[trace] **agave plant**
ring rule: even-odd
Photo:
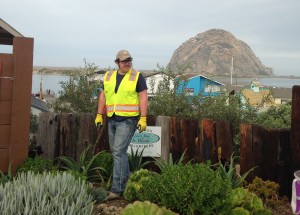
[[[144,148],[139,152],[138,148],[134,153],[132,146],[131,147],[131,154],[128,155],[128,159],[131,173],[132,172],[134,172],[142,168],[149,163],[151,162],[149,161],[147,161],[143,162],[143,156]]]
[[[241,186],[245,181],[246,178],[250,172],[254,170],[255,167],[251,169],[242,175],[240,175],[236,173],[235,162],[239,157],[240,156],[234,156],[234,152],[233,154],[232,152],[229,164],[225,163],[224,165],[221,161],[221,159],[217,164],[217,168],[223,178],[228,180],[230,182],[232,189],[234,189]]]
[[[185,157],[186,149],[181,156],[177,161],[174,161],[172,154],[173,153],[170,153],[169,158],[168,160],[165,160],[161,158],[155,158],[155,157],[153,158],[154,160],[155,165],[161,170],[159,171],[163,171],[163,169],[167,166],[171,166],[176,165],[183,164],[183,161]],[[193,160],[191,160],[187,163],[189,163]]]
[[[81,175],[87,178],[88,181],[103,181],[103,178],[101,174],[101,171],[106,172],[105,168],[95,166],[94,163],[96,158],[100,156],[103,152],[103,151],[97,153],[97,154],[90,156],[89,153],[93,146],[89,145],[81,154],[78,162],[77,162],[72,158],[64,156],[58,157],[58,159],[62,161],[65,165],[66,166],[62,166],[62,168],[71,172],[79,173]]]

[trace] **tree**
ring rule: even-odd
[[[84,68],[82,72],[78,74],[78,71],[70,75],[70,80],[66,82],[60,82],[62,89],[59,93],[59,97],[55,100],[52,106],[55,112],[60,113],[64,112],[81,113],[86,112],[91,113],[95,113],[97,110],[97,104],[99,92],[101,88],[101,84],[96,82],[91,79],[95,72],[99,68],[93,63],[88,63],[84,58]]]

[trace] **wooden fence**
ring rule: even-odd
[[[186,161],[193,159],[196,163],[210,160],[215,164],[218,160],[218,148],[222,149],[222,159],[229,161],[233,150],[233,138],[232,125],[226,122],[216,122],[210,119],[205,119],[201,121],[172,117],[159,116],[155,118],[152,116],[148,116],[148,125],[157,126],[162,126],[161,142],[162,146],[162,157],[166,160],[171,152],[175,159],[179,158],[185,150],[186,152]],[[271,180],[280,184],[280,194],[290,196],[291,190],[291,184],[293,177],[290,167],[291,163],[290,130],[286,129],[267,129],[257,126],[242,124],[240,127],[241,134],[240,151],[240,171],[243,173],[254,167],[257,167],[248,178],[249,182],[256,176],[263,178],[265,180]],[[96,151],[108,150],[109,148],[106,126],[98,133],[94,123],[95,114],[85,113],[78,115],[68,114],[42,113],[39,118],[39,132],[37,138],[37,145],[41,145],[43,153],[42,157],[49,159],[54,159],[59,156],[65,155],[78,160],[80,153],[90,144],[96,144]],[[107,120],[105,117],[104,121],[107,126]]]

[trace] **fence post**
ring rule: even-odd
[[[37,139],[37,144],[39,147],[40,145],[43,152],[41,155],[42,158],[50,160],[54,160],[58,155],[58,140],[57,135],[58,137],[59,118],[57,114],[55,113],[47,112],[43,112],[45,113],[40,113],[39,118],[38,128]]]

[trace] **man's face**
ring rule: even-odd
[[[130,59],[126,59],[123,61],[119,61],[119,66],[121,70],[129,70],[131,68],[132,64],[132,59],[128,58]]]

